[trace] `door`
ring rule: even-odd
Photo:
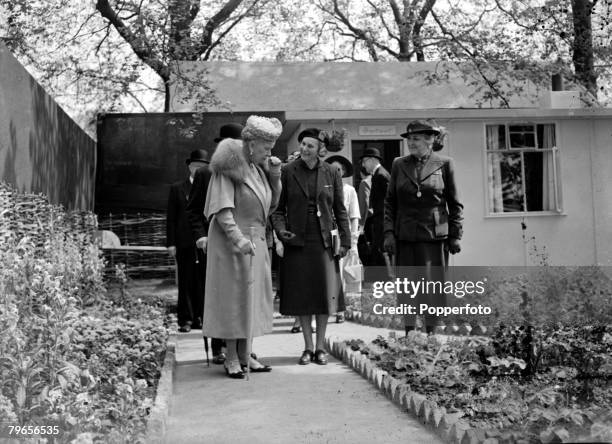
[[[400,155],[401,145],[402,139],[398,139],[394,140],[352,140],[352,160],[355,172],[353,178],[355,189],[358,189],[361,179],[359,173],[360,165],[359,160],[366,148],[375,148],[379,150],[383,159],[381,163],[386,170],[390,171],[393,160]]]

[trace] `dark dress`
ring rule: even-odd
[[[340,277],[338,261],[334,259],[331,250],[325,247],[321,233],[320,223],[317,213],[316,194],[318,168],[309,169],[305,163],[301,162],[303,167],[306,171],[308,195],[308,206],[306,228],[304,236],[304,246],[293,246],[285,244],[284,255],[281,262],[280,283],[281,288],[280,309],[281,314],[294,316],[318,314],[331,314],[328,305],[328,299],[337,303],[337,311],[345,311],[344,299]]]

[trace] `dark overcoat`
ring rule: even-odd
[[[191,187],[189,179],[177,182],[171,185],[169,193],[167,209],[166,232],[166,246],[174,246],[178,248],[190,248],[194,246],[195,242],[190,225],[187,212],[187,202]]]
[[[384,203],[390,179],[390,174],[382,165],[375,170],[372,176],[369,205],[371,213],[367,220],[366,232],[374,246],[382,250],[384,239]]]

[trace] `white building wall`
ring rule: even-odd
[[[538,265],[545,254],[549,265],[612,265],[612,119],[523,119],[524,121],[556,124],[560,159],[560,180],[563,212],[559,214],[525,216],[509,214],[492,216],[487,215],[487,183],[485,141],[485,123],[507,123],[513,120],[453,119],[438,119],[439,123],[447,128],[449,133],[447,146],[439,153],[451,156],[455,163],[456,177],[464,207],[464,234],[461,253],[451,258],[451,265],[473,265],[506,266]],[[398,139],[408,121],[391,120],[334,121],[336,128],[347,128],[348,134],[343,150],[336,153],[351,159],[350,140],[385,139]],[[380,136],[359,135],[359,127],[368,125],[396,125],[396,135]],[[328,122],[304,121],[288,143],[288,151],[298,150],[297,135],[302,128],[313,127],[331,129]],[[521,229],[524,221],[526,229]]]

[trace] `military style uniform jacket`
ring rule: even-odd
[[[308,216],[308,189],[306,179],[303,173],[302,161],[298,159],[284,166],[281,173],[281,179],[282,189],[279,204],[272,216],[273,225],[277,233],[283,230],[293,232],[296,236],[286,243],[292,246],[304,246],[304,238]],[[347,214],[343,201],[344,201],[342,180],[339,172],[331,167],[328,163],[319,160],[317,182],[316,190],[317,194],[316,199],[322,239],[326,248],[331,248],[331,236],[330,232],[336,223],[338,229],[342,246],[350,249],[351,243],[349,225]]]
[[[396,158],[393,162],[389,186],[385,200],[384,223],[385,233],[391,231],[399,241],[423,242],[444,240],[448,238],[461,239],[462,234],[463,208],[459,198],[455,181],[452,159],[432,152],[422,167],[421,174],[418,174],[417,159],[412,155]]]

